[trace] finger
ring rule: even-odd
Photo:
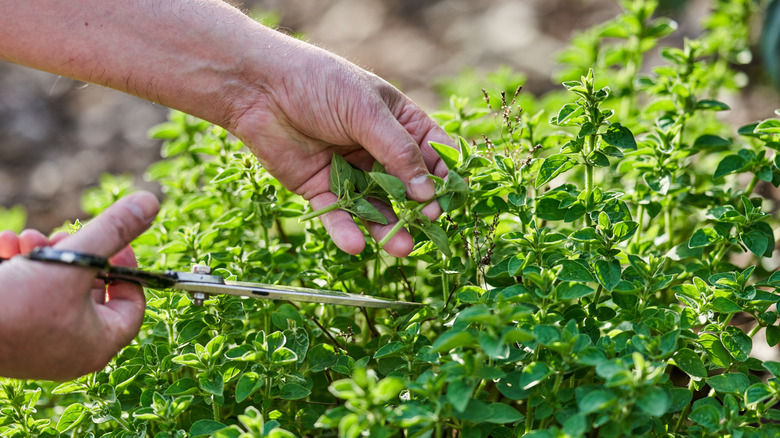
[[[37,247],[48,246],[51,244],[47,237],[37,230],[27,229],[22,232],[19,236],[19,242],[20,252],[24,254],[28,253]]]
[[[97,313],[106,328],[107,342],[115,346],[117,350],[131,342],[136,335],[143,321],[145,306],[145,298],[142,286],[125,282],[116,282],[108,285],[105,289],[102,297],[96,297],[103,300],[96,303],[105,305],[97,306]],[[131,247],[127,245],[110,258],[111,264],[131,267],[138,267],[137,261]]]
[[[57,243],[58,248],[68,249],[107,257],[115,254],[146,230],[151,224],[159,209],[159,204],[155,196],[148,192],[137,192],[119,200],[73,235],[66,238]]]
[[[365,238],[350,214],[342,210],[336,210],[320,216],[321,221],[324,227],[337,247],[346,252],[353,255],[358,254],[365,248]],[[311,207],[315,210],[321,209],[330,205],[336,202],[337,198],[332,192],[326,192],[313,197],[310,201]]]
[[[66,232],[61,232],[56,233],[49,238],[50,244],[54,245],[58,243],[69,236],[70,236],[70,234]]]
[[[0,258],[10,258],[20,253],[19,243],[19,239],[16,233],[9,231],[0,232]]]
[[[141,286],[125,282],[116,282],[108,285],[105,294],[106,300],[105,304],[96,306],[98,317],[102,323],[105,342],[113,347],[115,351],[130,343],[137,334],[143,321],[145,307],[145,298]]]

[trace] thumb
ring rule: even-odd
[[[149,192],[141,191],[122,198],[91,221],[75,234],[60,241],[55,245],[56,248],[72,250],[107,257],[113,256],[146,230],[150,226],[159,210],[159,203],[155,196]]]
[[[386,106],[380,106],[363,119],[358,120],[355,127],[354,137],[374,158],[385,166],[386,171],[402,180],[406,187],[409,197],[417,201],[427,201],[435,196],[435,188],[433,183],[428,177],[430,173],[423,156],[421,148],[413,136]]]

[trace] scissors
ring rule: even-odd
[[[68,250],[57,249],[50,247],[38,247],[28,254],[21,256],[30,260],[99,269],[97,277],[108,282],[117,281],[131,282],[153,289],[170,289],[189,292],[194,305],[202,305],[207,296],[220,294],[267,299],[355,306],[364,307],[405,309],[423,306],[419,303],[392,300],[373,296],[310,288],[224,280],[222,276],[210,275],[211,269],[205,265],[194,265],[193,272],[173,271],[168,270],[155,272],[128,267],[111,265],[105,257]]]

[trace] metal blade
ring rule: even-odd
[[[305,302],[344,305],[364,307],[385,308],[398,308],[396,309],[419,307],[424,305],[420,303],[398,301],[366,295],[351,294],[343,292],[299,287],[230,281],[225,281],[224,284],[192,282],[182,281],[173,286],[172,289],[209,294],[227,294],[237,296]]]

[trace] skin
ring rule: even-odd
[[[405,182],[409,198],[425,202],[435,195],[429,174],[445,177],[448,170],[427,142],[453,143],[422,109],[386,81],[333,54],[264,27],[228,4],[215,0],[141,0],[113,3],[108,8],[102,0],[63,2],[55,0],[0,1],[0,59],[120,90],[188,113],[227,128],[248,146],[267,170],[289,189],[307,199],[315,210],[336,202],[336,196],[329,191],[329,163],[334,152],[367,170],[376,159],[391,173]],[[94,273],[84,269],[47,266],[17,258],[0,265],[0,283],[6,304],[0,308],[0,375],[33,378],[69,378],[99,369],[136,335],[143,316],[143,294],[139,287],[120,283],[93,290]],[[149,193],[141,193],[112,207],[74,236],[48,238],[32,231],[0,234],[0,257],[10,257],[44,244],[112,256],[115,263],[132,266],[136,263],[128,244],[148,227],[159,205]],[[336,246],[355,255],[365,249],[365,236],[348,213],[338,210],[320,217]],[[401,231],[382,248],[398,258],[409,254],[413,244],[410,234]],[[381,208],[390,224],[364,224],[373,238],[380,241],[397,220],[387,206]],[[439,216],[441,208],[434,201],[424,211],[432,220]]]

